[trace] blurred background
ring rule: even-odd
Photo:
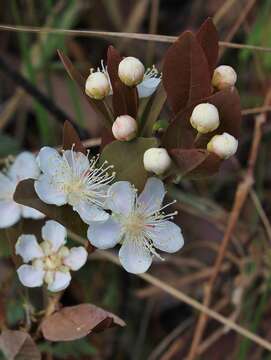
[[[25,149],[36,151],[44,144],[55,146],[61,144],[62,126],[65,119],[72,119],[82,131],[85,139],[99,140],[101,125],[67,74],[57,55],[56,49],[62,49],[71,59],[86,78],[90,68],[100,66],[101,59],[105,59],[108,45],[112,44],[124,55],[136,56],[147,66],[154,64],[161,70],[161,61],[169,43],[158,41],[149,41],[111,37],[106,32],[146,33],[177,36],[185,29],[196,30],[208,16],[212,16],[218,30],[221,41],[271,47],[271,0],[182,0],[54,0],[37,1],[33,0],[1,0],[0,25],[63,29],[99,30],[106,33],[101,36],[90,36],[86,34],[36,33],[0,28],[0,163],[4,164],[5,157]],[[142,280],[103,260],[94,257],[75,278],[63,299],[65,305],[92,302],[117,314],[128,323],[125,329],[114,329],[71,343],[52,344],[44,342],[39,346],[48,359],[164,359],[184,359],[190,347],[197,322],[198,312]],[[271,127],[267,117],[254,174],[255,185],[248,197],[234,232],[213,291],[211,308],[271,341],[271,290],[270,286],[271,244],[270,218],[271,212]],[[171,189],[170,195],[177,199],[179,211],[178,223],[182,226],[186,242],[183,251],[168,257],[166,262],[155,262],[150,272],[158,278],[202,302],[204,295],[204,287],[212,272],[212,267],[229,218],[237,186],[246,167],[257,111],[243,112],[242,133],[237,157],[225,162],[220,174],[209,180],[193,181],[186,180]],[[237,87],[240,93],[243,110],[263,107],[270,91],[271,52],[220,46],[220,64],[232,65],[238,75]],[[266,350],[209,319],[196,358],[209,360],[248,359],[271,359]],[[5,296],[5,309],[10,326],[18,327],[25,317],[26,294],[16,291],[19,286],[10,258],[10,250],[6,241],[0,241],[0,296]],[[36,290],[30,290],[31,296],[37,296]],[[168,114],[166,109],[161,117],[166,119]]]

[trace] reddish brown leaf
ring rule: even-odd
[[[79,71],[75,68],[70,60],[62,51],[58,50],[58,54],[66,70],[73,81],[75,81],[81,91],[82,94],[95,112],[99,114],[102,114],[102,119],[107,121],[104,121],[105,126],[110,127],[109,123],[111,123],[113,119],[111,119],[110,115],[107,110],[103,102],[104,101],[92,99],[86,95],[85,90],[85,83],[86,79],[81,75]]]
[[[201,26],[196,34],[196,37],[202,48],[204,52],[208,62],[210,74],[210,77],[212,77],[213,72],[216,66],[218,57],[218,51],[219,49],[218,44],[218,40],[219,40],[217,31],[215,27],[211,18],[207,18],[206,20]]]
[[[36,345],[33,340],[28,333],[21,331],[17,331],[5,330],[1,333],[0,340],[0,348],[8,360],[41,360],[41,355]]]
[[[91,304],[81,304],[79,305],[70,307],[66,307],[46,318],[42,323],[41,328],[44,338],[50,341],[72,341],[84,337],[94,331],[102,331],[113,326],[125,326],[125,322],[115,315]]]
[[[71,150],[71,149],[74,145],[74,150],[82,153],[86,154],[86,149],[83,145],[76,131],[72,125],[69,121],[65,121],[63,128],[63,149],[66,150]]]
[[[120,62],[122,58],[118,52],[113,46],[109,46],[107,54],[107,66],[110,79],[113,91],[113,103],[114,113],[115,117],[122,115],[126,115],[127,114],[135,118],[137,117],[138,103],[138,96],[136,87],[129,87],[124,84],[119,78],[118,73],[118,67]]]
[[[171,45],[166,54],[163,69],[163,82],[168,98],[169,104],[175,114],[179,112],[192,103],[211,94],[211,86],[208,63],[202,48],[193,33],[186,31]]]
[[[206,160],[210,153],[206,150],[200,149],[173,149],[169,152],[172,158],[177,166],[180,172],[183,176],[189,173],[195,169]]]
[[[213,153],[209,153],[205,160],[189,173],[187,177],[195,179],[198,178],[202,178],[211,176],[217,173],[219,170],[222,161],[218,156]]]
[[[113,131],[110,131],[105,128],[102,130],[101,139],[101,149],[104,149],[105,146],[111,143],[116,140],[113,135],[112,132]]]

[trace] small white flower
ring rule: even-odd
[[[119,243],[121,244],[119,255],[120,261],[125,270],[131,273],[142,273],[148,270],[152,262],[153,254],[161,258],[154,249],[158,249],[172,254],[182,248],[184,242],[180,227],[170,221],[177,212],[166,215],[163,211],[169,204],[162,207],[162,203],[165,193],[164,183],[158,178],[153,177],[149,178],[142,193],[138,197],[136,191],[129,182],[125,181],[116,182],[110,188],[107,203],[108,208],[112,211],[112,214],[106,222],[92,222],[88,230],[88,240],[96,247],[102,249],[112,248]]]
[[[192,114],[190,118],[190,122],[193,128],[195,128],[198,132],[199,133],[203,134],[211,132],[218,128],[218,127],[220,123],[219,118],[219,114],[217,109],[213,104],[207,103],[199,103],[193,110]]]
[[[134,118],[128,115],[120,115],[122,116],[117,117],[113,124],[112,128],[112,132],[114,136],[117,140],[124,141],[128,141],[132,140],[136,136],[138,128],[138,124]]]
[[[69,249],[65,246],[67,233],[65,228],[60,224],[52,220],[48,220],[42,228],[42,234],[43,242],[38,244],[36,237],[33,235],[21,235],[18,239],[15,246],[16,254],[21,256],[25,264],[21,265],[17,270],[19,278],[22,284],[27,287],[38,287],[45,283],[48,285],[48,289],[53,292],[63,291],[69,284],[71,280],[70,271],[75,271],[80,269],[87,261],[87,252],[84,247],[74,247]]]
[[[90,221],[103,221],[107,219],[109,215],[103,209],[108,190],[108,185],[114,177],[114,173],[110,175],[108,172],[113,166],[108,166],[106,161],[100,167],[96,167],[100,156],[89,158],[89,152],[87,156],[80,152],[75,152],[73,148],[62,152],[62,157],[54,148],[44,147],[40,151],[37,160],[40,167],[43,173],[35,182],[35,190],[40,199],[46,203],[60,206],[66,204],[72,205],[74,211],[78,212],[83,221],[87,223]]]
[[[33,178],[35,179],[39,176],[40,172],[39,168],[36,162],[35,156],[29,152],[23,152],[18,155],[12,165],[3,172],[0,172],[0,228],[4,228],[9,227],[13,225],[18,222],[21,217],[26,218],[40,219],[44,217],[44,215],[38,211],[29,207],[17,204],[13,199],[13,197],[17,184],[21,181],[29,178]]]
[[[91,72],[91,73],[87,79],[85,86],[85,91],[88,96],[97,100],[101,100],[105,98],[105,97],[109,95],[111,88],[110,82],[107,75],[103,72],[99,71],[95,72]]]
[[[124,84],[128,86],[135,86],[142,82],[144,75],[145,70],[144,66],[140,60],[134,57],[128,56],[130,57],[125,57],[119,64],[118,69],[118,73],[119,77]]]
[[[166,149],[162,148],[151,148],[147,150],[146,150],[143,157],[144,169],[145,167],[146,171],[155,173],[157,175],[162,175],[167,170],[168,170],[171,164],[171,159]]]
[[[234,86],[237,80],[237,75],[234,69],[230,66],[225,65],[221,65],[214,70],[212,81],[212,85],[218,89],[220,90],[225,89],[229,87]]]
[[[235,137],[225,132],[221,135],[215,135],[210,141],[207,145],[207,150],[214,153],[223,159],[227,159],[236,153],[238,146],[238,141]]]

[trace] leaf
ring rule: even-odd
[[[69,205],[65,205],[60,207],[54,205],[50,205],[45,203],[40,200],[35,191],[34,186],[34,179],[27,179],[20,182],[17,186],[14,196],[14,200],[18,203],[22,205],[28,206],[40,211],[51,219],[55,220],[64,226],[71,231],[79,235],[84,236],[86,235],[87,226],[81,219],[77,213],[73,211]]]
[[[80,152],[84,154],[88,153],[87,152],[86,148],[85,148],[80,139],[79,136],[76,131],[72,125],[69,121],[65,121],[63,128],[63,149],[66,150],[71,150],[71,149],[74,145],[74,150]]]
[[[208,61],[210,76],[212,79],[212,75],[217,63],[218,57],[218,53],[219,49],[218,42],[219,39],[217,31],[215,26],[211,18],[207,18],[203,24],[201,26],[196,34],[196,37],[204,52],[207,60]]]
[[[1,334],[0,339],[0,348],[8,360],[41,360],[41,355],[33,340],[27,332],[21,331],[4,330]]]
[[[125,322],[115,315],[91,304],[81,304],[70,307],[65,307],[44,319],[41,325],[41,328],[44,338],[50,341],[70,341],[82,338],[97,330],[102,331],[109,327],[118,326],[125,327]]]
[[[92,99],[88,96],[86,95],[85,90],[85,84],[86,80],[73,65],[69,58],[60,50],[57,50],[60,58],[66,70],[73,81],[75,81],[81,91],[82,94],[95,112],[99,114],[102,114],[102,117],[104,121],[104,125],[109,128],[111,128],[111,123],[113,119],[112,119],[107,110],[103,102],[104,101]]]
[[[109,164],[114,165],[114,170],[116,173],[116,180],[125,180],[131,182],[139,191],[143,189],[148,176],[148,174],[144,168],[143,161],[143,156],[145,151],[150,148],[159,146],[155,138],[138,138],[134,140],[129,142],[121,141],[115,141],[106,146],[102,152],[101,161],[107,160]]]
[[[218,92],[209,97],[196,102],[191,105],[183,111],[176,115],[172,122],[167,129],[162,140],[162,145],[168,149],[177,148],[188,148],[195,147],[194,140],[196,133],[190,123],[191,113],[196,105],[203,102],[208,102],[216,106],[219,112],[220,126],[214,131],[203,136],[197,144],[197,147],[201,147],[205,148],[210,139],[217,134],[222,134],[223,132],[227,132],[237,138],[239,137],[241,124],[241,113],[240,100],[238,92],[235,88],[230,88]]]
[[[175,114],[179,112],[192,103],[211,94],[211,84],[208,64],[202,48],[193,33],[186,31],[172,44],[165,55],[162,81],[168,97],[169,104]]]
[[[19,151],[20,147],[20,146],[17,140],[8,135],[4,134],[0,134],[0,156],[3,157],[13,154],[15,154]]]
[[[129,87],[124,84],[120,79],[118,75],[118,67],[120,62],[122,58],[118,52],[113,46],[109,46],[107,54],[107,67],[113,91],[113,105],[115,118],[118,116],[127,114],[136,119],[137,115],[138,107],[138,96],[136,87]]]

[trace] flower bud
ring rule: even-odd
[[[155,173],[157,175],[161,175],[170,167],[171,163],[171,159],[166,149],[162,148],[151,148],[147,150],[146,150],[144,154],[143,161],[146,171]]]
[[[196,106],[193,111],[190,120],[192,127],[196,129],[199,133],[203,134],[211,132],[218,128],[219,124],[220,124],[219,119],[219,114],[217,108],[213,105],[209,103],[201,103]]]
[[[238,146],[238,141],[235,137],[225,132],[221,135],[215,135],[210,141],[207,145],[207,150],[214,153],[223,159],[227,159],[236,153]]]
[[[144,75],[145,69],[143,64],[142,64],[140,60],[134,57],[126,57],[119,63],[118,72],[119,77],[124,84],[128,86],[135,86],[140,83],[142,82]]]
[[[216,88],[220,90],[225,89],[227,88],[235,85],[237,79],[237,75],[234,69],[230,66],[225,65],[221,65],[214,70],[212,81],[212,85]]]
[[[103,72],[98,71],[96,72],[91,73],[87,79],[85,86],[85,91],[86,93],[89,97],[97,100],[101,100],[108,96],[110,91],[110,85],[109,81],[107,77]]]
[[[113,124],[112,128],[112,132],[114,136],[117,140],[124,141],[129,141],[133,139],[136,135],[137,133],[138,127],[137,123],[135,119],[128,115],[122,115],[118,117],[117,117]]]

